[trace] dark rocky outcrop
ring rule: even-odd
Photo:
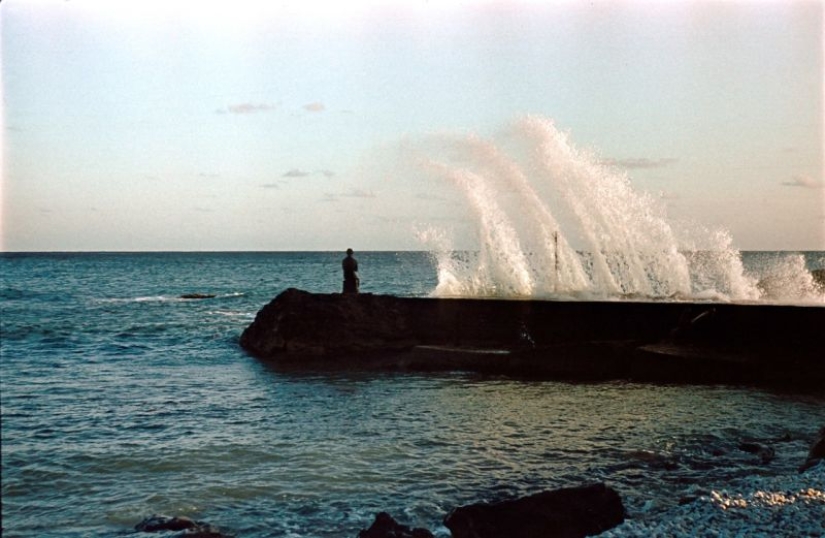
[[[420,528],[412,528],[399,524],[386,512],[380,512],[376,516],[372,525],[367,529],[359,532],[358,538],[434,538],[434,535],[426,529]]]
[[[396,297],[368,294],[313,294],[295,289],[287,289],[259,312],[254,323],[245,330],[241,337],[241,345],[255,355],[266,357],[281,355],[327,356],[348,355],[373,351],[409,348],[416,343],[408,323],[408,314],[403,305],[404,301]]]
[[[515,376],[601,380],[610,379],[686,383],[738,383],[820,387],[825,383],[825,363],[821,348],[821,332],[825,322],[825,307],[617,301],[593,302],[410,298],[368,294],[315,294],[289,288],[264,307],[242,335],[239,343],[251,354],[289,367],[372,368],[424,371],[463,370]]]
[[[188,293],[180,296],[180,298],[185,299],[209,299],[217,297],[213,294],[193,293]]]
[[[206,523],[195,521],[187,517],[174,517],[162,515],[153,515],[138,523],[135,527],[136,532],[153,533],[164,532],[162,533],[179,532],[173,536],[177,538],[232,538],[232,536],[221,532],[218,528]]]
[[[822,427],[819,431],[817,436],[812,444],[805,462],[803,464],[798,471],[802,472],[824,461],[825,461],[825,427]]]
[[[518,499],[489,504],[481,503],[458,508],[449,513],[444,521],[454,538],[577,538],[596,535],[624,522],[624,508],[618,493],[601,483],[574,488],[566,488],[544,492]]]

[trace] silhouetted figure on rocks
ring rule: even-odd
[[[343,293],[359,293],[360,281],[358,274],[358,262],[353,256],[353,251],[351,248],[346,251],[347,256],[342,262],[342,266],[344,278],[343,285]]]

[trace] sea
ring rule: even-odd
[[[631,521],[664,521],[686,498],[737,491],[754,479],[791,477],[825,501],[823,474],[797,475],[818,429],[825,426],[825,389],[802,392],[741,386],[529,381],[464,372],[420,373],[286,369],[243,352],[238,337],[264,305],[290,286],[318,293],[340,292],[342,252],[222,253],[5,253],[0,255],[0,402],[2,406],[2,536],[7,537],[106,537],[131,535],[137,523],[154,514],[191,517],[239,537],[355,537],[383,510],[405,525],[428,528],[440,537],[450,536],[442,521],[452,508],[471,503],[503,500],[557,488],[603,481],[620,493]],[[362,292],[417,297],[451,293],[447,274],[457,258],[426,252],[357,252]],[[766,301],[825,308],[821,295],[810,294],[811,271],[825,268],[825,253],[744,252],[738,257],[747,276],[785,294],[741,298],[757,308]],[[821,536],[825,529],[801,520],[795,531],[780,530],[767,523],[736,523],[738,531],[713,535]],[[702,290],[689,300],[737,301],[729,295]],[[743,443],[755,443],[775,451],[768,460],[741,448]],[[669,295],[641,300],[686,300]],[[182,299],[185,294],[204,294],[204,299]],[[609,300],[640,300],[619,294]]]

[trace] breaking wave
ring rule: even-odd
[[[514,122],[501,144],[472,135],[435,135],[415,159],[426,176],[450,183],[461,195],[470,213],[478,248],[469,252],[456,250],[450,230],[430,225],[417,230],[419,240],[433,253],[439,276],[434,296],[575,299],[632,299],[742,301],[779,300],[823,301],[825,296],[802,261],[794,259],[781,268],[782,275],[766,282],[745,270],[740,252],[732,246],[732,237],[726,230],[711,230],[699,224],[675,223],[668,219],[661,200],[634,189],[627,174],[602,162],[596,155],[576,148],[551,120],[532,116]]]

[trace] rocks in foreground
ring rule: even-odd
[[[494,503],[479,503],[456,508],[445,517],[444,523],[455,538],[576,538],[594,535],[621,524],[624,520],[624,508],[618,493],[601,483],[584,486],[547,491],[521,498]],[[184,538],[232,538],[212,525],[185,517],[154,515],[135,525],[136,532],[149,533],[162,533],[165,537]],[[398,523],[387,512],[379,512],[370,527],[359,532],[358,538],[434,538],[433,533],[423,528],[414,528]]]
[[[454,538],[575,538],[597,535],[624,522],[624,507],[617,492],[601,483],[586,486],[548,491],[522,498],[490,504],[480,503],[457,508],[446,517],[444,523],[450,530]]]
[[[150,533],[161,533],[178,532],[178,534],[172,535],[176,538],[232,538],[232,536],[221,532],[218,528],[206,523],[195,521],[187,517],[173,517],[162,515],[152,515],[135,526],[135,530],[139,532]]]
[[[825,438],[825,426],[820,429],[798,474],[772,477],[755,476],[741,480],[735,492],[710,490],[681,499],[677,508],[653,520],[643,516],[625,520],[625,509],[618,493],[603,483],[547,491],[521,498],[493,503],[477,503],[453,509],[444,519],[444,524],[451,532],[452,538],[578,538],[599,535],[609,538],[632,536],[693,536],[697,534],[743,534],[764,530],[772,535],[795,536],[825,536],[825,521],[822,517],[825,501]],[[153,515],[134,527],[140,533],[160,533],[167,538],[233,538],[214,526],[188,518]],[[370,527],[359,532],[358,538],[434,538],[433,533],[426,529],[402,525],[385,512],[380,512]],[[774,451],[771,447],[752,441],[743,441],[737,446],[740,450],[761,456],[768,451],[770,456],[765,463],[773,459]]]
[[[434,536],[429,530],[421,528],[413,528],[397,523],[387,512],[381,512],[376,515],[375,520],[369,529],[359,531],[358,538],[434,538]]]

